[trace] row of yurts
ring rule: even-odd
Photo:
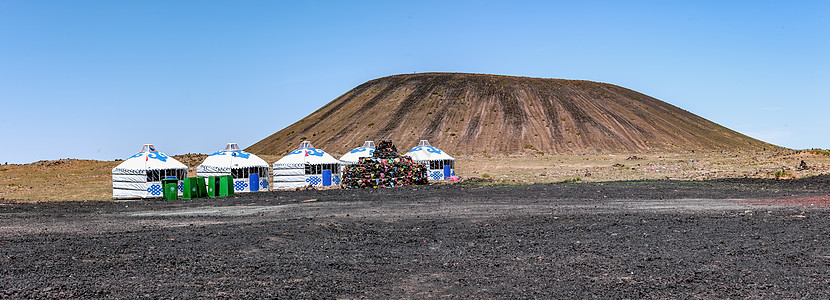
[[[324,186],[339,185],[342,177],[342,171],[346,165],[358,163],[360,157],[371,157],[376,147],[372,141],[366,141],[362,147],[356,148],[345,154],[338,160],[322,150],[314,148],[310,142],[304,140],[299,147],[274,163],[271,172],[274,185],[269,185],[269,166],[266,161],[251,153],[243,151],[234,143],[228,143],[224,149],[208,156],[202,164],[197,167],[197,177],[205,177],[232,175],[234,192],[244,192],[261,191],[272,189],[285,189],[309,186]],[[187,175],[187,166],[167,155],[156,150],[152,144],[145,144],[140,152],[132,156],[112,169],[113,179],[113,199],[162,197],[161,180],[174,177],[179,180],[179,194],[183,189],[182,181]],[[429,180],[444,180],[455,175],[454,158],[439,149],[432,147],[427,140],[421,140],[418,145],[405,154],[416,162],[426,164]]]

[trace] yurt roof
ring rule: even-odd
[[[275,164],[326,164],[332,164],[339,163],[339,161],[324,151],[319,149],[314,148],[312,144],[308,141],[303,141],[300,146],[296,150],[291,152],[276,162]]]
[[[164,153],[157,151],[152,144],[145,144],[142,148],[141,152],[135,154],[114,168],[113,171],[118,170],[128,170],[133,171],[138,170],[143,171],[147,170],[166,169],[187,169],[187,166],[173,158],[168,156]]]
[[[208,156],[200,166],[207,166],[223,168],[240,168],[256,166],[268,166],[267,162],[254,154],[246,152],[241,150],[236,143],[228,143],[223,150],[218,151]]]
[[[365,141],[363,146],[356,148],[345,154],[339,159],[344,162],[353,163],[357,163],[361,157],[371,157],[376,148],[373,141]]]
[[[437,148],[431,146],[427,140],[421,140],[418,145],[404,155],[411,157],[415,161],[446,160],[454,160],[454,158]]]

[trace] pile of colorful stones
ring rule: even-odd
[[[358,163],[346,166],[343,173],[342,186],[349,189],[364,188],[388,188],[407,185],[428,184],[426,167],[422,164],[414,163],[410,157],[398,155],[396,148],[391,141],[381,141],[376,148],[372,157],[364,157],[359,159]]]

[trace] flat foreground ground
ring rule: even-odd
[[[794,180],[730,179],[711,181],[642,181],[595,183],[565,183],[501,186],[446,185],[378,190],[339,190],[253,193],[230,198],[191,201],[77,202],[0,203],[0,298],[339,298],[675,298],[830,298],[830,182],[830,177],[822,176]]]

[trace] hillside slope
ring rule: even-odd
[[[752,150],[778,147],[743,135],[660,100],[615,85],[586,81],[452,73],[426,73],[389,76],[369,81],[347,92],[303,119],[250,146],[247,150],[254,153],[280,155],[296,148],[301,140],[309,140],[317,147],[333,153],[342,153],[361,145],[364,140],[393,140],[401,151],[415,146],[420,139],[428,139],[433,145],[453,154],[508,153],[540,152],[551,153],[594,153],[707,150]]]

